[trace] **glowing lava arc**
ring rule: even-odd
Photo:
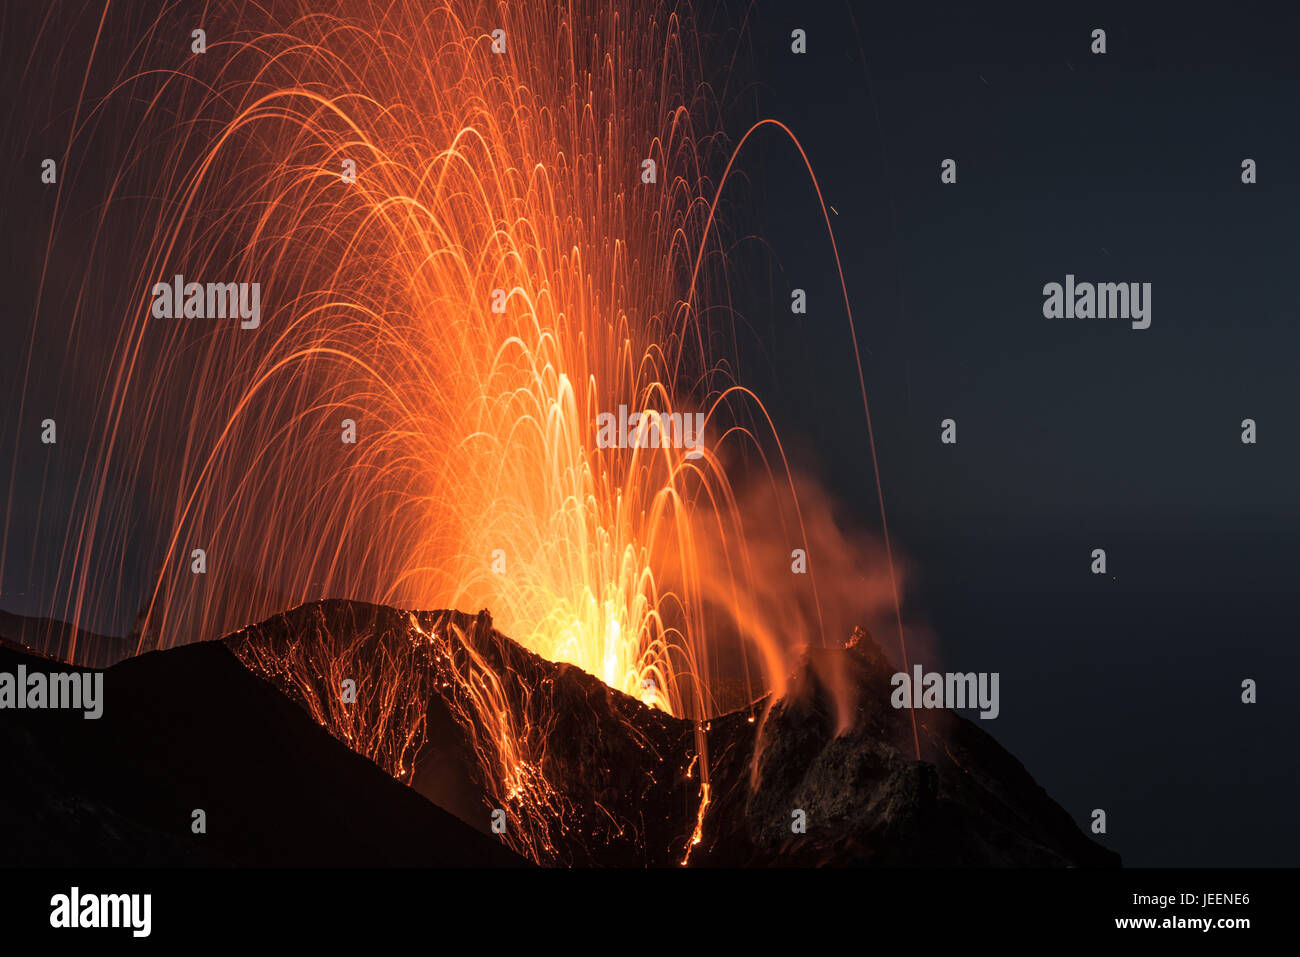
[[[490,608],[499,629],[548,659],[570,662],[650,705],[698,721],[716,711],[713,678],[721,654],[705,623],[724,616],[747,642],[736,669],[758,691],[780,690],[793,647],[823,641],[816,622],[763,625],[748,536],[756,521],[801,542],[803,520],[779,443],[746,427],[768,417],[711,352],[729,330],[708,325],[712,296],[725,303],[727,263],[715,221],[725,146],[702,38],[689,9],[648,0],[502,4],[462,0],[341,3],[329,14],[274,0],[266,5],[215,4],[206,9],[207,52],[177,57],[174,41],[142,43],[106,98],[82,102],[86,132],[115,121],[126,129],[73,320],[74,333],[103,321],[104,279],[127,261],[131,285],[105,374],[87,385],[99,419],[58,559],[62,618],[131,615],[132,576],[121,543],[143,534],[156,571],[140,622],[140,649],[220,635],[325,594],[409,608]],[[260,282],[261,324],[150,317],[149,289],[179,273],[202,282]],[[704,416],[702,456],[673,447],[596,447],[596,418],[620,407]],[[724,467],[725,446],[746,446],[764,466],[777,511],[746,518]],[[692,841],[698,842],[708,799],[708,760],[699,734],[701,802]],[[493,743],[490,773],[507,774],[509,741]],[[119,500],[148,503],[146,527]],[[191,573],[196,548],[206,551],[207,573]]]

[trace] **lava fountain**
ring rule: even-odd
[[[123,65],[91,64],[66,157],[93,140],[114,150],[68,341],[74,344],[114,329],[98,374],[68,383],[93,412],[90,444],[56,560],[62,618],[131,613],[132,576],[122,542],[142,538],[153,570],[137,624],[140,650],[217,636],[323,594],[410,608],[488,608],[500,630],[545,658],[572,663],[651,706],[698,721],[716,712],[713,677],[722,653],[709,636],[720,612],[741,636],[739,673],[758,690],[780,690],[792,647],[822,640],[814,622],[784,633],[760,626],[750,533],[756,521],[803,541],[795,484],[760,402],[728,373],[727,253],[719,236],[721,188],[732,159],[700,29],[689,9],[655,2],[342,2],[327,14],[293,3],[211,5],[194,23],[172,10],[142,27]],[[201,313],[158,318],[154,290],[179,275],[187,282],[259,283],[262,309],[256,329]],[[761,463],[776,511],[746,517],[727,470],[741,448]],[[597,442],[600,417],[624,408],[650,413],[609,448]],[[696,444],[652,439],[653,425],[701,417]],[[707,799],[707,755],[700,763],[702,818]]]

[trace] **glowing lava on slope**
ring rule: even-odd
[[[706,34],[687,7],[645,2],[520,3],[343,2],[327,13],[294,3],[210,5],[202,23],[179,24],[171,14],[148,26],[102,97],[84,94],[71,152],[115,122],[122,127],[71,337],[105,320],[101,303],[121,301],[120,325],[101,379],[69,385],[87,390],[98,420],[58,559],[61,605],[49,611],[70,621],[134,611],[123,541],[143,536],[157,567],[138,626],[138,650],[218,636],[324,594],[405,608],[489,608],[500,630],[548,660],[571,663],[659,710],[698,722],[718,712],[715,673],[744,682],[747,700],[781,688],[796,649],[823,641],[813,575],[813,613],[774,616],[754,545],[759,528],[785,555],[810,538],[790,470],[760,402],[728,374],[727,250],[719,231],[719,202],[734,157],[720,133],[727,90],[710,84]],[[258,327],[196,314],[160,320],[151,312],[151,290],[179,274],[198,282],[260,284]],[[525,742],[545,729],[503,727],[481,750],[485,767],[540,813],[556,799]],[[342,728],[353,717],[323,711],[317,717],[350,740],[367,733],[392,750],[381,763],[402,777],[415,744],[377,728]],[[464,680],[471,707],[500,712],[498,684],[513,679],[474,662]],[[743,456],[757,463],[765,508],[746,508],[728,468]],[[644,415],[612,448],[598,442],[598,419],[626,407]],[[689,448],[659,424],[699,416],[703,427]],[[702,823],[710,770],[702,733],[697,744]],[[124,267],[129,287],[117,300],[95,284]],[[897,601],[891,556],[874,592]],[[205,49],[178,47],[177,37],[202,27]],[[402,663],[375,678],[397,687]],[[153,522],[142,522],[126,501],[143,502]],[[88,64],[87,80],[118,68]]]

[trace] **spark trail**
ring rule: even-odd
[[[324,594],[407,608],[489,608],[499,629],[546,659],[572,663],[651,706],[699,722],[718,710],[714,678],[725,653],[713,633],[721,616],[743,639],[727,661],[750,692],[780,691],[795,649],[822,641],[820,603],[812,620],[773,623],[755,571],[754,524],[786,543],[808,538],[789,466],[760,401],[727,372],[727,255],[717,227],[724,184],[735,156],[726,142],[701,30],[689,8],[650,2],[499,3],[344,2],[325,14],[295,3],[210,5],[200,25],[167,15],[144,27],[119,73],[98,63],[77,110],[73,141],[111,141],[117,152],[96,216],[89,262],[67,335],[72,350],[101,335],[107,308],[119,310],[101,373],[66,384],[94,410],[85,464],[55,559],[61,618],[134,613],[126,540],[142,536],[155,564],[138,626],[139,650],[218,636]],[[256,331],[227,320],[151,317],[150,289],[178,274],[203,282],[260,282],[263,315]],[[670,447],[597,448],[596,417],[621,407],[706,416],[701,456]],[[409,700],[394,692],[379,728],[345,728],[348,717],[317,701],[317,719],[348,740],[371,735],[363,749],[402,778],[420,741]],[[486,771],[537,808],[559,801],[519,729],[502,725],[478,748]],[[727,470],[743,450],[760,463],[775,511],[746,516]],[[471,661],[470,705],[497,712],[500,676]],[[697,841],[710,794],[704,732],[698,734],[700,801]],[[191,54],[179,39],[202,25],[207,52]],[[193,549],[205,549],[207,573],[193,574]],[[106,273],[127,291],[105,296]],[[412,630],[435,647],[445,633]],[[396,660],[381,681],[400,684]]]

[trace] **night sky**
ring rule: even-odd
[[[1252,7],[1137,12],[1092,4],[993,16],[960,3],[918,6],[760,3],[753,38],[760,114],[787,120],[809,155],[832,215],[861,348],[891,533],[908,569],[908,619],[933,635],[946,669],[1001,672],[1003,709],[989,729],[1083,825],[1096,807],[1108,811],[1107,843],[1131,865],[1294,865],[1300,846],[1290,815],[1300,798],[1295,742],[1300,723],[1287,678],[1297,667],[1295,589],[1300,518],[1296,489],[1297,211],[1300,206],[1300,137],[1293,119],[1300,91],[1292,21]],[[878,509],[844,306],[817,200],[795,150],[774,134],[746,145],[757,232],[772,250],[753,278],[763,291],[737,307],[752,323],[744,373],[841,503],[844,525],[879,531]],[[1042,287],[1070,273],[1083,282],[1152,282],[1152,326],[1139,332],[1122,321],[1044,319]],[[790,288],[808,290],[808,316],[789,316]],[[799,26],[808,33],[808,54],[790,54],[789,31]],[[1240,703],[1242,678],[1260,682],[1259,704]],[[1107,549],[1108,575],[1090,573],[1092,548]],[[940,444],[940,421],[957,420],[957,445]],[[1258,444],[1241,443],[1242,419],[1257,420]],[[1107,54],[1090,53],[1092,29],[1106,29]],[[1257,161],[1258,183],[1241,183],[1242,159]],[[957,160],[957,183],[940,183],[940,163]]]
[[[1300,72],[1294,44],[1300,17],[1285,19],[1269,5],[1173,6],[1147,13],[1092,3],[992,15],[963,4],[879,4],[734,2],[705,19],[739,55],[725,108],[733,141],[759,116],[787,122],[807,152],[828,205],[858,334],[891,535],[906,571],[905,620],[939,657],[926,667],[1001,673],[1001,715],[979,724],[1020,760],[1084,829],[1094,808],[1106,809],[1109,832],[1097,838],[1133,865],[1294,865],[1299,859],[1297,739],[1295,582],[1300,544],[1295,366],[1300,337],[1295,212],[1300,206]],[[811,181],[791,141],[767,129],[748,141],[737,165],[747,180],[730,229],[733,307],[744,320],[737,366],[771,413],[796,462],[832,492],[843,531],[874,539],[881,528],[854,358],[836,266]],[[5,221],[4,443],[16,442],[48,382],[29,384],[29,408],[17,419],[22,357],[47,227],[48,203],[32,189],[33,144],[52,129],[65,139],[69,117],[49,105],[76,94],[77,73],[51,76],[43,101],[21,74],[22,19],[5,30],[6,83],[31,95],[6,107]],[[1152,327],[1138,331],[1122,321],[1044,319],[1042,287],[1070,274],[1080,281],[1152,283]],[[34,534],[33,502],[53,508],[67,492],[29,456],[8,488],[11,540]],[[49,570],[6,566],[0,609],[34,614],[46,597],[27,588]],[[67,41],[73,63],[95,18],[81,18]],[[74,216],[59,267],[76,274]],[[808,291],[808,314],[790,315],[790,289]],[[958,444],[940,444],[940,420],[956,419]],[[1259,704],[1241,704],[1242,679],[1259,682]],[[1108,574],[1090,573],[1092,549],[1106,549]],[[808,53],[791,53],[790,30],[807,30]],[[1258,422],[1258,444],[1241,443],[1242,419]],[[1107,53],[1090,53],[1092,29],[1106,30]],[[1258,183],[1242,184],[1242,159],[1256,160]],[[940,163],[956,160],[957,183],[940,183]],[[55,336],[35,365],[61,361]],[[81,185],[93,195],[96,173],[87,166]],[[42,316],[67,306],[54,293]],[[41,117],[33,131],[24,104]]]

